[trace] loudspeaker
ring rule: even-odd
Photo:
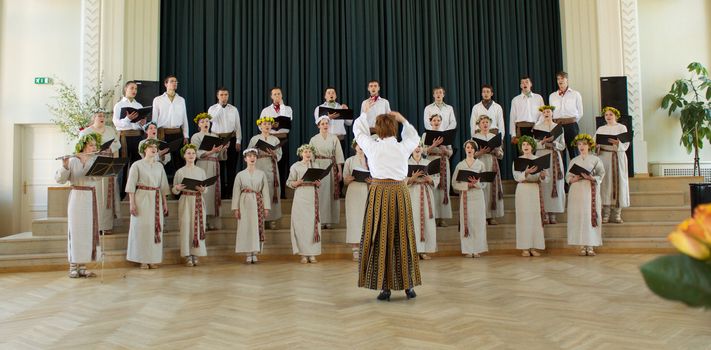
[[[157,81],[149,81],[135,80],[138,87],[136,98],[136,101],[140,103],[143,107],[151,106],[154,98],[160,94],[160,83]]]
[[[600,77],[601,97],[601,108],[608,107],[613,107],[619,110],[622,115],[629,115],[628,107],[627,76],[615,76],[613,77]]]

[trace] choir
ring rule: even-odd
[[[507,132],[502,107],[493,100],[494,87],[482,85],[480,102],[470,109],[469,137],[461,148],[465,156],[450,175],[450,159],[456,150],[441,137],[427,138],[427,132],[440,132],[458,128],[453,107],[444,103],[445,89],[439,85],[432,90],[434,101],[424,109],[424,133],[420,136],[380,95],[380,83],[375,80],[368,82],[369,98],[363,101],[358,120],[340,119],[338,113],[322,113],[320,108],[349,109],[336,101],[336,88],[326,87],[323,102],[312,113],[319,132],[297,150],[298,160],[285,169],[280,164],[288,164],[288,128],[278,128],[276,118],[294,118],[292,109],[284,104],[281,88],[271,88],[272,104],[262,111],[256,123],[261,133],[252,136],[243,152],[239,110],[228,102],[230,92],[222,86],[216,90],[217,103],[194,118],[200,130],[189,138],[185,100],[177,94],[177,77],[169,76],[163,81],[167,91],[153,100],[152,122],[139,117],[138,112],[125,112],[123,108],[142,108],[135,100],[137,84],[129,80],[124,86],[122,99],[114,106],[113,126],[106,125],[103,111],[94,112],[91,125],[82,131],[73,156],[64,158],[56,176],[57,183],[72,183],[68,213],[70,278],[90,276],[85,264],[97,259],[99,233],[111,234],[124,191],[128,195],[130,214],[127,260],[139,263],[141,268],[157,268],[162,261],[164,216],[168,215],[167,196],[179,199],[178,213],[180,252],[187,266],[198,266],[198,257],[207,255],[205,243],[206,231],[220,228],[220,201],[229,197],[237,224],[235,253],[246,255],[246,263],[255,264],[265,245],[265,228],[275,229],[282,212],[280,205],[285,186],[294,190],[290,229],[293,253],[301,256],[301,263],[316,263],[321,251],[321,234],[340,222],[341,193],[345,193],[345,240],[361,270],[359,285],[378,290],[403,289],[414,298],[412,287],[419,284],[418,260],[429,260],[437,250],[437,226],[444,226],[452,216],[450,192],[458,194],[461,249],[463,256],[479,258],[487,250],[487,225],[497,225],[496,219],[505,216],[501,172],[504,148],[501,142]],[[512,166],[515,182],[516,247],[523,256],[540,256],[545,247],[544,225],[558,223],[557,215],[567,211],[568,245],[580,246],[580,255],[595,256],[594,247],[602,245],[601,223],[622,223],[621,209],[630,206],[626,153],[630,143],[626,127],[618,122],[620,111],[609,106],[601,110],[606,123],[592,135],[578,133],[577,123],[583,115],[580,94],[568,86],[568,73],[557,73],[558,89],[549,95],[549,105],[545,105],[542,96],[532,92],[532,80],[525,76],[520,79],[521,94],[512,99],[508,131],[520,154]],[[384,260],[375,260],[384,233],[370,221],[382,217],[389,210],[404,231],[396,235],[397,254],[408,253],[398,259],[402,276],[384,275]],[[128,158],[127,170],[116,177],[93,177],[85,175],[97,155]],[[381,124],[403,122],[403,142],[397,142]],[[353,156],[345,159],[344,140],[349,126],[354,128]],[[331,167],[321,180],[303,181],[308,170]],[[168,142],[182,138],[184,145],[179,152],[171,152]],[[375,193],[397,193],[403,189],[410,196],[374,197]],[[400,164],[419,167],[404,176]],[[238,172],[238,154],[244,161],[244,170]],[[566,170],[563,157],[567,148],[570,159]],[[188,188],[185,180],[196,181],[202,184]],[[373,205],[384,212],[372,213]],[[367,136],[378,130],[383,134]]]

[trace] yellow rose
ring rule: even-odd
[[[686,233],[678,230],[669,234],[668,238],[670,241],[678,250],[687,255],[698,260],[705,260],[711,258],[711,252],[708,246]]]
[[[698,239],[707,244],[711,245],[711,205],[707,204],[703,205],[700,205],[695,208],[693,220],[694,219],[697,225],[691,224],[687,225],[688,229],[683,231],[690,233]],[[680,225],[680,226],[685,224],[687,220]]]

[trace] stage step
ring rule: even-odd
[[[55,253],[66,252],[67,246],[66,236],[55,235],[51,236],[35,236],[24,234],[0,238],[0,255]],[[675,228],[676,224],[672,222],[649,222],[643,223],[603,224],[603,240],[610,238],[663,238]],[[487,239],[491,242],[496,242],[502,240],[515,240],[515,224],[503,224],[487,227]],[[236,230],[225,230],[207,231],[207,246],[222,245],[235,245],[236,239]],[[288,227],[275,230],[265,230],[266,246],[273,244],[291,246],[290,231]],[[105,250],[125,250],[127,246],[128,233],[117,233],[102,237]],[[459,242],[458,224],[438,228],[437,235],[437,242]],[[322,243],[340,243],[345,242],[345,228],[322,230]],[[565,224],[558,224],[545,226],[545,238],[566,240],[567,236],[567,228]],[[169,231],[164,234],[163,243],[165,248],[174,248],[179,246],[178,239],[179,231]]]

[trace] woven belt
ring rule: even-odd
[[[203,219],[203,210],[202,193],[195,191],[182,191],[181,194],[187,196],[195,196],[196,198],[194,213],[193,236],[193,248],[199,248],[199,240],[205,240],[205,227]]]
[[[254,193],[256,197],[257,205],[258,227],[259,238],[260,242],[265,242],[264,227],[265,216],[264,213],[264,206],[263,197],[260,191],[254,191],[248,188],[243,188],[245,189],[241,189],[241,193]]]
[[[160,232],[161,234],[160,211],[160,206],[161,200],[160,191],[160,187],[153,187],[142,185],[137,185],[136,188],[137,189],[149,191],[155,191],[155,198],[154,221],[155,221],[154,228],[154,243],[161,243],[161,239]]]

